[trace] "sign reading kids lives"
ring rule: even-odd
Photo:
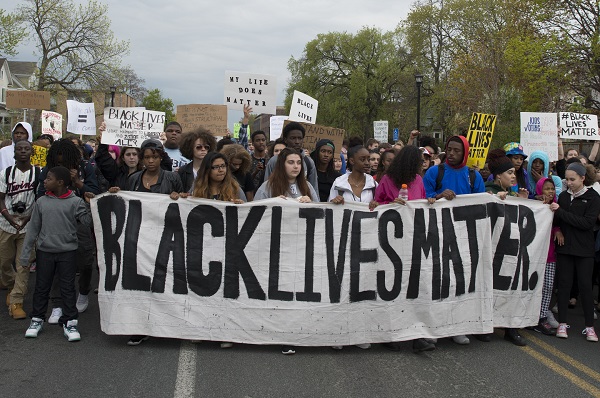
[[[104,111],[104,120],[106,124],[106,130],[103,132],[101,144],[135,147],[140,147],[143,141],[147,139],[159,139],[165,123],[165,112],[153,111],[147,110],[143,108],[121,108],[107,107]]]
[[[243,110],[243,106],[247,105],[253,108],[253,113],[260,114],[260,113],[276,115],[276,76],[271,75],[226,71],[224,85],[224,104],[231,110]]]

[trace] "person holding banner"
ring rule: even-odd
[[[344,201],[368,203],[371,209],[375,208],[378,204],[375,200],[375,191],[377,187],[377,183],[370,174],[370,155],[368,151],[365,147],[359,145],[350,148],[348,152],[348,163],[351,173],[344,174],[336,179],[331,188],[329,195],[329,201],[335,204],[344,204]]]
[[[565,173],[568,189],[560,194],[557,203],[551,203],[550,208],[555,214],[555,225],[559,227],[564,236],[564,243],[557,246],[558,292],[559,325],[556,336],[560,338],[568,338],[567,332],[568,326],[567,319],[570,291],[573,281],[573,270],[576,270],[581,300],[585,321],[585,328],[582,333],[586,335],[588,341],[597,342],[598,338],[594,328],[594,304],[592,294],[592,279],[595,251],[594,227],[600,213],[600,197],[595,190],[589,188],[595,181],[595,171],[592,165],[585,166],[579,163],[572,163],[567,168]]]
[[[178,173],[183,185],[183,192],[189,192],[193,185],[203,160],[207,154],[216,150],[217,144],[216,140],[212,134],[206,129],[200,127],[193,131],[184,133],[181,137],[180,144],[180,150],[182,155],[187,158],[193,161],[179,168]]]
[[[190,189],[189,194],[194,197],[232,202],[238,204],[246,202],[246,197],[243,191],[233,176],[228,165],[228,161],[224,154],[216,152],[210,152],[205,158],[198,171],[197,177],[192,188]],[[181,192],[180,197],[184,198],[189,195]]]

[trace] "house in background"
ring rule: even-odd
[[[9,137],[13,125],[19,120],[23,120],[23,110],[10,110],[6,109],[6,92],[9,90],[29,90],[35,87],[37,66],[37,62],[14,61],[10,61],[4,58],[0,58],[0,134]]]

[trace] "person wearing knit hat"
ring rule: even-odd
[[[310,156],[314,162],[317,170],[317,176],[319,195],[322,202],[327,202],[333,182],[342,175],[334,169],[334,161],[335,145],[330,139],[321,139],[316,144],[315,149],[310,154]]]
[[[528,191],[524,188],[520,188],[518,194],[510,189],[516,182],[515,168],[511,159],[506,156],[504,150],[500,149],[494,149],[489,152],[487,160],[489,170],[490,170],[493,180],[485,182],[485,191],[497,195],[502,199],[504,199],[508,196],[518,196],[524,198],[528,198]]]

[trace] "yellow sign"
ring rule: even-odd
[[[467,166],[483,169],[491,143],[497,117],[496,115],[477,113],[473,113],[467,137],[469,144],[469,156],[467,162]]]
[[[46,159],[48,151],[48,148],[36,145],[33,145],[33,152],[31,156],[31,164],[35,166],[41,167],[45,167],[46,165]]]

